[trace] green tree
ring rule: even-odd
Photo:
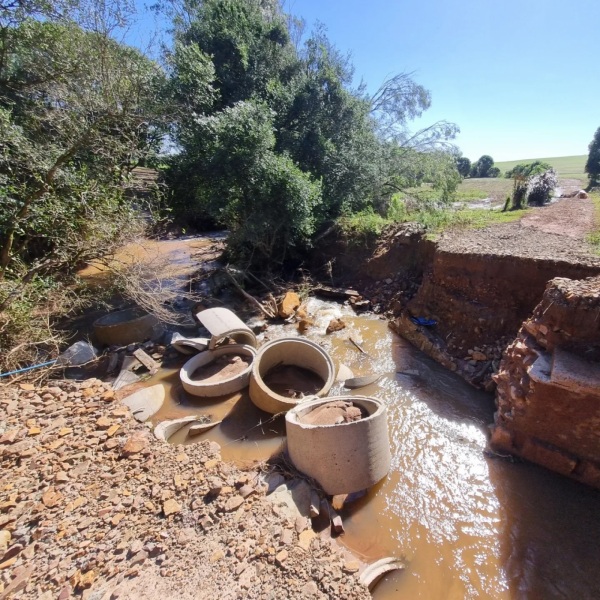
[[[429,93],[403,73],[390,79],[370,98],[363,87],[352,89],[353,70],[350,61],[331,44],[322,26],[310,35],[300,50],[297,32],[290,36],[287,25],[290,21],[275,0],[182,0],[175,28],[176,47],[170,59],[172,92],[187,109],[180,110],[173,131],[180,153],[172,158],[169,179],[178,214],[197,223],[220,222],[236,232],[228,241],[232,252],[265,260],[265,248],[275,248],[276,258],[280,260],[284,240],[298,247],[310,244],[310,235],[342,215],[375,207],[384,212],[394,186],[406,181],[433,182],[446,195],[458,177],[449,142],[458,130],[455,125],[443,121],[411,134],[406,123],[429,107]],[[292,218],[298,208],[299,225],[275,223],[282,213],[271,209],[264,213],[258,191],[262,184],[266,203],[275,187],[286,191],[280,198],[282,212]],[[264,166],[268,163],[279,178],[276,187]],[[225,137],[223,128],[228,122],[237,133],[234,137]],[[254,228],[252,234],[237,217],[237,209]],[[301,209],[309,203],[312,211],[310,226]],[[244,132],[238,113],[249,116],[248,131]],[[255,157],[249,162],[236,163],[246,154]],[[253,204],[261,219],[257,220],[251,209]],[[291,178],[288,186],[283,185],[283,177]],[[272,241],[261,245],[261,237]],[[446,159],[452,155],[452,169]]]
[[[589,177],[589,185],[591,188],[600,184],[600,126],[596,131],[593,139],[589,145],[589,152],[585,167],[585,171]]]
[[[494,161],[492,157],[488,155],[483,155],[471,166],[471,177],[481,178],[485,178],[490,177],[490,169],[493,169]]]
[[[315,211],[321,201],[320,184],[298,168],[290,158],[274,151],[273,114],[263,102],[240,102],[215,114],[198,119],[197,128],[203,143],[195,146],[193,151],[180,156],[180,160],[190,162],[183,171],[195,170],[197,200],[197,207],[230,229],[230,250],[236,259],[261,264],[280,264],[296,246],[303,247],[314,231],[315,223]]]
[[[71,20],[35,20],[26,18],[14,26],[6,26],[0,42],[0,181],[3,195],[0,212],[0,279],[11,269],[57,269],[97,255],[122,232],[124,214],[129,211],[123,193],[129,170],[159,143],[162,133],[159,127],[160,103],[158,98],[163,80],[161,69],[139,52],[115,42],[106,31],[87,31]]]
[[[469,176],[471,171],[471,162],[468,158],[460,156],[456,158],[457,169],[461,176],[465,178]]]
[[[551,165],[542,161],[534,161],[530,163],[521,163],[516,165],[510,170],[505,173],[505,178],[521,178],[525,179],[534,175],[542,173],[552,168]]]

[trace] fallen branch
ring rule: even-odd
[[[349,337],[349,341],[362,353],[364,354],[368,354],[362,347],[362,346],[355,341],[352,337]]]
[[[277,319],[277,313],[272,311],[270,308],[268,309],[261,303],[255,298],[244,290],[239,284],[232,274],[225,268],[224,271],[228,276],[238,291],[249,301],[259,308],[264,315],[271,319]]]

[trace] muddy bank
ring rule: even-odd
[[[0,598],[65,599],[72,597],[103,599],[126,598],[265,598],[269,597],[320,598],[369,598],[368,592],[354,576],[360,564],[342,556],[312,532],[309,519],[297,519],[265,498],[265,490],[255,470],[242,471],[221,461],[219,444],[207,441],[184,447],[158,442],[146,426],[134,422],[127,408],[121,405],[109,385],[93,378],[82,383],[53,381],[49,387],[5,386],[0,392],[0,460],[2,472],[0,491]]]
[[[491,444],[498,452],[509,452],[600,489],[600,441],[598,434],[600,427],[600,277],[581,281],[555,279],[549,283],[542,299],[530,318],[525,321],[515,341],[509,345],[496,376],[497,387],[497,410]]]
[[[431,357],[477,386],[492,390],[491,374],[497,370],[501,354],[541,299],[548,280],[557,277],[580,279],[600,273],[600,262],[582,242],[576,243],[569,237],[549,234],[515,223],[479,230],[469,230],[447,234],[435,242],[428,239],[423,229],[415,225],[399,225],[388,228],[371,248],[357,247],[343,239],[322,249],[321,261],[332,265],[332,278],[339,284],[354,284],[369,299],[376,312],[384,312],[389,318],[393,329]],[[419,317],[434,321],[435,325],[423,326],[414,323],[411,317]]]

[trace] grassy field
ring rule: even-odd
[[[456,192],[455,201],[464,202],[471,202],[491,197],[493,205],[503,204],[506,199],[507,195],[511,194],[513,186],[512,180],[501,177],[502,178],[474,178],[464,179],[459,185]]]
[[[494,163],[494,166],[498,167],[503,174],[518,164],[529,163],[538,160],[548,163],[554,167],[558,174],[559,178],[569,178],[581,180],[584,187],[587,185],[588,180],[584,170],[585,163],[587,159],[587,155],[579,155],[575,156],[556,157],[546,158],[534,158]]]

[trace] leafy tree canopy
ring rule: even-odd
[[[590,187],[596,186],[600,184],[600,126],[596,131],[593,139],[589,145],[589,152],[585,167],[585,172],[589,175]]]
[[[505,178],[519,179],[524,180],[531,176],[540,174],[552,168],[551,165],[542,161],[532,161],[534,162],[518,164],[510,170],[505,173]]]
[[[0,42],[0,178],[2,199],[0,213],[0,277],[22,265],[69,265],[104,251],[108,242],[119,235],[119,219],[109,217],[128,209],[122,199],[125,178],[129,170],[157,146],[162,135],[159,124],[163,101],[160,97],[164,78],[159,67],[136,50],[118,43],[109,36],[108,3],[102,3],[103,29],[85,29],[70,17],[82,15],[82,24],[99,23],[90,17],[91,5],[79,5],[74,13],[64,12],[52,19],[54,6],[33,2],[28,5],[29,13],[42,16],[43,20],[28,18],[28,12],[3,14],[5,26]],[[118,10],[114,15],[118,23],[122,15]]]
[[[471,162],[468,158],[460,156],[456,158],[456,163],[457,169],[460,175],[464,178],[469,177],[471,170]]]
[[[350,61],[331,44],[323,28],[319,26],[300,47],[297,31],[289,32],[289,20],[275,0],[184,0],[179,6],[175,23],[176,44],[170,60],[172,93],[187,106],[173,131],[181,152],[173,158],[169,179],[180,214],[211,217],[240,233],[230,239],[249,256],[261,233],[259,228],[251,235],[234,214],[241,191],[237,184],[225,189],[211,171],[217,167],[215,156],[222,156],[224,169],[236,164],[227,174],[247,188],[257,174],[257,165],[269,161],[279,161],[278,173],[304,185],[313,211],[311,224],[302,221],[297,230],[308,244],[310,233],[342,214],[374,206],[384,208],[392,191],[402,182],[426,180],[449,191],[458,176],[453,159],[446,161],[457,127],[444,121],[410,134],[406,124],[429,107],[429,93],[406,73],[388,79],[372,97],[367,96],[364,85],[352,89],[353,70]],[[239,119],[235,146],[228,145],[220,127],[208,128],[206,118],[215,118],[211,123],[230,123],[233,118],[235,114],[253,114],[253,124],[245,133]],[[272,246],[281,248],[283,239],[299,243],[300,237],[267,221],[277,214],[272,211],[253,225],[281,236]],[[280,186],[280,204],[295,204],[300,188],[293,182],[288,186]],[[262,202],[247,190],[245,205]],[[243,161],[243,156],[254,156],[257,160]],[[265,161],[257,161],[262,151]]]
[[[488,155],[482,155],[477,161],[472,164],[470,176],[478,178],[495,177],[499,175],[499,170],[491,171],[494,167],[494,161],[492,157]]]

